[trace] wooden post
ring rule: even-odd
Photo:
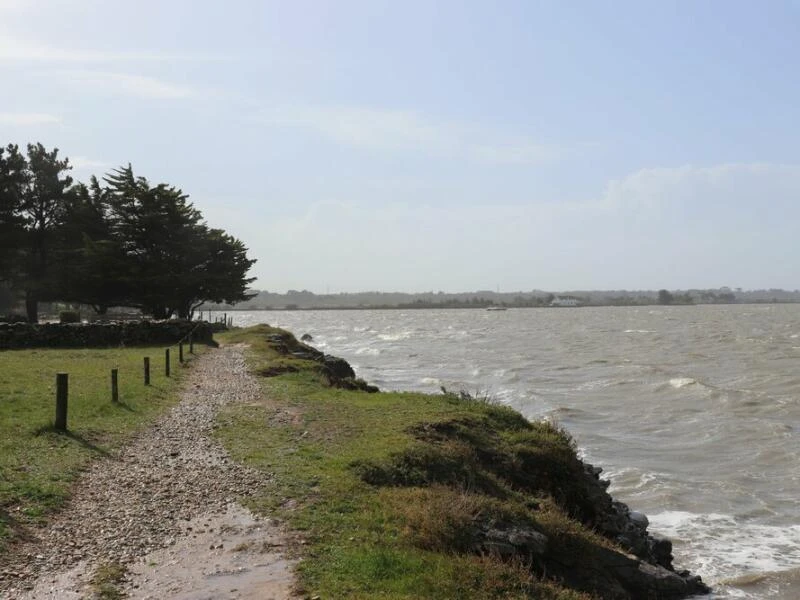
[[[223,316],[223,322],[227,328],[227,313],[224,313]]]
[[[165,373],[166,377],[170,377],[170,350],[168,347],[165,351]]]
[[[183,343],[181,341],[179,344],[179,363],[183,363],[184,361]]]
[[[193,337],[191,333],[190,333],[188,338],[189,342],[189,352],[190,354],[194,354]]]
[[[117,403],[119,401],[118,384],[118,368],[111,369],[111,394],[113,403]]]
[[[144,385],[150,385],[150,357],[144,357]]]
[[[54,425],[56,430],[63,431],[67,431],[67,417],[68,395],[68,373],[57,373],[56,382],[56,412]]]

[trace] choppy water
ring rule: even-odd
[[[455,310],[272,312],[233,312],[237,326],[265,322],[314,337],[314,346],[350,360],[359,375],[385,389],[438,391],[440,386],[487,392],[533,419],[551,418],[570,430],[588,460],[606,469],[614,496],[650,516],[651,530],[671,537],[677,566],[695,571],[715,587],[718,598],[800,599],[800,305],[740,305],[728,306],[541,309],[511,309],[507,311]]]

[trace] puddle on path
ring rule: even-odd
[[[243,600],[284,600],[291,597],[294,561],[286,558],[285,538],[280,529],[268,519],[260,519],[238,504],[231,504],[224,514],[206,514],[185,523],[182,534],[168,547],[151,553],[129,566],[128,582],[125,588],[129,598],[140,600],[161,600],[166,597],[175,600],[217,600],[221,598]]]

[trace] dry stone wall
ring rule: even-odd
[[[171,344],[176,343],[192,332],[192,338],[195,343],[213,344],[212,324],[205,322],[178,320],[156,321],[132,321],[83,324],[56,324],[0,323],[0,349],[41,348],[88,348]]]

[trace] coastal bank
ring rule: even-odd
[[[231,407],[220,416],[216,434],[234,458],[270,475],[270,483],[249,501],[256,511],[283,519],[299,534],[294,552],[302,559],[298,567],[300,592],[312,598],[433,598],[676,599],[709,592],[698,576],[674,568],[671,542],[648,533],[648,518],[610,497],[600,469],[581,461],[569,434],[547,422],[532,423],[510,408],[462,393],[425,394],[380,392],[358,378],[345,361],[330,357],[281,330],[262,325],[220,335],[222,343],[248,343],[248,369],[258,375],[263,394],[260,402]]]

